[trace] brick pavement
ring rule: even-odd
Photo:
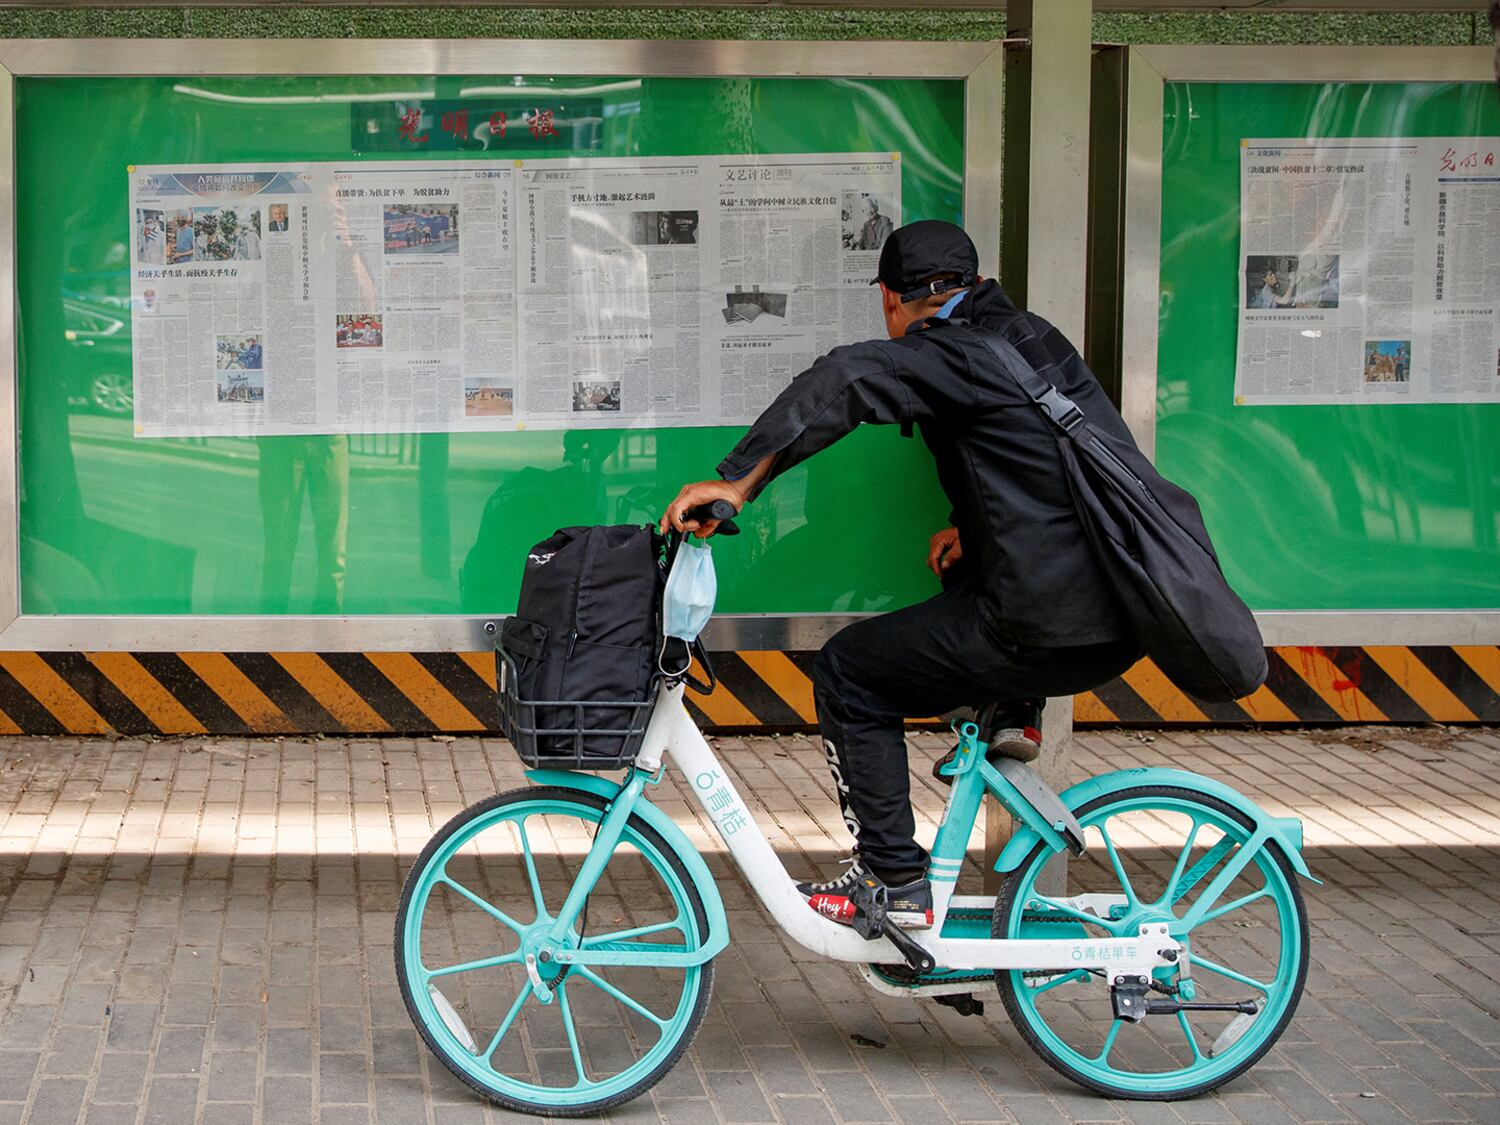
[[[521,783],[520,767],[501,741],[103,741],[0,739],[0,1125],[208,1121],[209,1125],[457,1125],[509,1117],[476,1101],[421,1049],[394,986],[389,933],[401,875],[436,825],[469,802]],[[1493,730],[1431,736],[1172,733],[1082,735],[1079,773],[1137,764],[1174,764],[1216,775],[1306,822],[1309,860],[1328,885],[1310,889],[1314,963],[1298,1019],[1258,1068],[1219,1093],[1184,1104],[1114,1103],[1074,1090],[1026,1051],[995,1002],[984,1020],[870,992],[847,970],[784,947],[675,787],[657,793],[710,856],[730,909],[735,943],[719,960],[714,1002],[693,1051],[652,1094],[613,1114],[626,1122],[1154,1121],[1500,1121],[1500,739]],[[795,874],[828,870],[845,845],[818,751],[806,738],[722,740],[724,760],[767,811],[762,818]],[[925,769],[945,743],[935,735],[912,736],[919,820],[930,832],[942,802]]]

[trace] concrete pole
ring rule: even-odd
[[[1029,38],[1031,45],[1010,77],[1025,82],[1024,122],[1008,119],[1006,126],[1023,125],[1025,134],[1005,137],[1006,161],[1025,160],[1025,201],[1008,192],[1002,203],[1008,213],[1016,203],[1025,206],[1012,217],[1025,220],[1024,245],[1017,248],[1025,260],[1011,263],[1006,280],[1014,284],[1017,268],[1024,268],[1024,305],[1051,321],[1081,350],[1083,344],[1087,274],[1088,197],[1091,75],[1091,0],[1012,0],[1008,7],[1008,35]]]
[[[1084,343],[1087,264],[1091,71],[1091,0],[1011,0],[1007,9],[1007,37],[1030,39],[1030,50],[1013,52],[1007,64],[1004,155],[1002,282],[1018,303],[1051,321],[1082,351]],[[1072,761],[1072,698],[1048,700],[1044,715],[1044,746],[1039,764],[1041,775],[1057,790],[1068,785]],[[987,886],[997,889],[999,881],[990,868],[1013,827],[992,803],[986,813]],[[1044,889],[1060,891],[1065,870],[1059,863]]]

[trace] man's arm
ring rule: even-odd
[[[738,483],[756,477],[744,495],[751,501],[767,483],[863,425],[917,422],[932,414],[922,397],[912,393],[898,374],[888,344],[873,341],[833,349],[795,378],[760,415],[747,433],[717,468],[720,477]],[[768,470],[756,473],[768,456],[773,461]]]
[[[718,499],[728,500],[738,510],[757,496],[768,481],[846,435],[862,423],[895,423],[915,418],[916,404],[897,378],[892,361],[883,348],[873,342],[834,349],[794,379],[763,412],[736,447],[717,467],[721,478],[685,484],[661,518],[660,530],[696,531],[702,538],[712,534],[718,521],[699,522],[682,518],[686,509]]]
[[[664,535],[669,528],[682,532],[696,532],[700,538],[707,538],[716,533],[720,520],[699,521],[685,519],[684,514],[688,509],[720,499],[729,501],[737,512],[742,509],[748,498],[770,472],[775,459],[775,455],[767,455],[744,477],[734,481],[715,479],[684,485],[661,519],[659,529]]]

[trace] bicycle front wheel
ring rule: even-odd
[[[658,1082],[685,1052],[704,1016],[711,992],[712,963],[688,967],[526,965],[525,946],[552,925],[609,804],[594,794],[556,787],[535,787],[503,793],[460,812],[431,839],[407,877],[395,922],[396,970],[406,1007],[428,1047],[451,1072],[477,1092],[507,1108],[542,1116],[583,1116],[630,1101]],[[653,953],[700,949],[708,934],[704,900],[675,852],[648,823],[632,815],[606,869],[570,934],[570,944]]]
[[[1185,788],[1158,785],[1129,788],[1097,798],[1074,810],[1089,844],[1084,856],[1069,865],[1072,897],[1051,896],[1038,890],[1038,880],[1055,855],[1039,844],[1009,877],[995,906],[994,937],[1129,937],[1147,923],[1168,923],[1183,948],[1178,964],[1155,970],[1149,997],[1161,1007],[1183,1004],[1183,1010],[1150,1014],[1136,1025],[1114,1017],[1106,971],[1061,967],[1047,971],[1000,971],[996,979],[1009,1015],[1028,1044],[1054,1068],[1077,1083],[1111,1097],[1172,1101],[1207,1092],[1246,1071],[1275,1043],[1291,1019],[1308,971],[1308,918],[1293,869],[1277,843],[1258,844],[1242,870],[1210,903],[1198,900],[1250,842],[1255,828],[1242,812],[1214,796]]]

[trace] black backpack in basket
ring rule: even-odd
[[[1078,407],[1032,367],[1010,342],[990,331],[975,330],[975,334],[1053,424],[1075,508],[1098,559],[1113,584],[1136,637],[1158,668],[1183,690],[1206,701],[1230,701],[1252,693],[1264,683],[1269,669],[1262,637],[1251,611],[1226,582],[1197,504],[1191,494],[1162,477],[1135,446],[1091,425]]]
[[[502,624],[498,655],[502,728],[528,764],[565,764],[598,769],[634,759],[653,702],[663,575],[659,540],[650,526],[565,527],[531,548],[524,569],[516,613]]]

